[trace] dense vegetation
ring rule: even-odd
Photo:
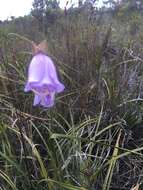
[[[0,190],[7,190],[110,190],[122,189],[129,190],[137,190],[143,188],[143,117],[143,78],[142,74],[143,70],[143,57],[142,53],[143,47],[143,2],[134,0],[107,1],[104,7],[98,8],[94,0],[79,1],[78,7],[71,7],[64,10],[60,8],[56,0],[50,1],[35,0],[30,15],[24,17],[16,18],[12,17],[10,21],[7,20],[0,23],[0,137]],[[24,93],[24,86],[27,79],[27,73],[28,65],[32,57],[31,48],[29,39],[38,42],[46,38],[48,42],[48,54],[54,61],[57,67],[61,81],[65,84],[66,90],[57,97],[54,107],[50,109],[38,107],[33,107],[33,93]]]

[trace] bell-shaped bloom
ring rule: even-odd
[[[34,106],[39,104],[45,107],[51,107],[54,105],[55,95],[57,93],[59,93],[63,91],[65,87],[64,86],[58,79],[56,69],[53,62],[50,57],[42,53],[37,53],[32,59],[32,60],[29,66],[28,73],[28,79],[25,88],[25,92],[32,91],[33,91],[35,95],[33,104]]]

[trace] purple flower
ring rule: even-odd
[[[29,66],[28,75],[28,80],[25,87],[24,91],[26,92],[29,91],[33,91],[35,95],[33,104],[34,106],[39,104],[45,107],[51,107],[54,105],[55,95],[57,93],[59,93],[63,91],[65,87],[64,86],[58,79],[56,71],[56,69],[53,62],[49,57],[42,53],[37,53],[33,58]]]

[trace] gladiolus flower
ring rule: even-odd
[[[45,107],[51,107],[54,105],[55,95],[57,93],[59,93],[63,91],[65,87],[64,86],[58,79],[56,69],[53,62],[50,57],[49,57],[43,53],[39,52],[33,57],[31,62],[29,66],[28,73],[28,78],[27,82],[25,86],[25,92],[32,91],[33,91],[35,96],[33,105],[35,106],[39,104]]]

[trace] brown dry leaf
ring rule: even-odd
[[[33,54],[35,54],[39,52],[47,53],[48,49],[48,45],[46,40],[43,40],[43,41],[38,44],[38,46],[34,41],[32,45],[32,50]]]
[[[139,190],[139,184],[136,185],[136,186],[131,189],[132,190]]]
[[[40,49],[41,51],[46,53],[48,51],[48,47],[47,40],[43,40],[40,44],[38,44],[39,51]]]

